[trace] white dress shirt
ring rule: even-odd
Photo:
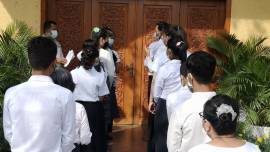
[[[208,144],[202,144],[195,147],[188,151],[189,152],[261,152],[257,145],[247,142],[245,142],[247,143],[242,146],[238,147],[230,147],[232,148],[226,147],[219,147]]]
[[[102,63],[103,63],[106,73],[107,71],[108,76],[110,76],[114,77],[115,75],[115,66],[113,58],[113,54],[112,50],[108,48],[107,50],[106,50],[102,48],[100,49],[99,50],[99,58]]]
[[[76,85],[73,93],[74,95],[75,100],[77,100],[87,102],[95,102],[99,101],[99,97],[109,94],[108,85],[107,87],[106,80],[106,74],[105,74],[102,69],[101,72],[97,72],[94,67],[88,70],[84,69],[83,66],[79,66],[81,67],[75,69],[71,71],[71,73],[73,80]]]
[[[202,124],[202,119],[199,115],[199,113],[203,111],[203,107],[207,100],[208,100],[217,94],[214,92],[194,92],[196,93],[192,93],[192,95],[190,99],[183,103],[180,109],[174,112],[171,116],[169,123],[167,138],[167,142],[168,150],[170,152],[186,152],[193,147],[200,144],[210,141],[210,139],[207,135],[203,129]]]
[[[186,86],[182,86],[180,89],[175,92],[172,93],[168,95],[166,103],[167,111],[168,120],[170,120],[171,115],[174,111],[179,109],[182,104],[188,99],[191,97],[192,93],[188,87]]]
[[[154,58],[151,68],[150,66],[150,70],[156,73],[157,73],[162,66],[167,62],[169,61],[169,59],[166,52],[167,52],[167,48],[162,41],[162,44],[158,49],[155,55],[155,60]]]
[[[154,61],[157,57],[159,48],[160,47],[163,45],[162,39],[160,39],[160,40],[152,42],[149,46],[148,48],[149,50],[149,56],[146,57],[144,61],[144,65],[150,70],[154,69],[153,68],[153,65]]]
[[[75,141],[74,143],[85,145],[89,144],[91,142],[91,138],[92,134],[90,130],[88,119],[85,109],[82,104],[76,102],[76,130]]]
[[[11,152],[69,152],[74,148],[75,124],[75,103],[71,92],[67,89],[53,83],[52,79],[47,76],[33,76],[26,82],[18,85],[7,90],[4,99],[3,120],[3,124],[5,136],[11,147]]]
[[[170,60],[161,67],[156,76],[155,82],[154,85],[154,98],[161,98],[166,100],[168,95],[180,89],[181,87],[180,75],[180,71],[181,61],[179,60]]]

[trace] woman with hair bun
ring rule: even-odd
[[[229,96],[223,95],[216,95],[205,103],[203,112],[199,113],[203,120],[203,127],[206,132],[211,139],[209,143],[199,145],[191,149],[189,152],[245,152],[260,152],[259,148],[253,144],[237,138],[235,135],[236,131],[237,123],[239,115],[239,106],[237,102]]]

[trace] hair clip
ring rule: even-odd
[[[185,42],[181,41],[176,43],[176,47],[182,46],[180,45],[184,43]]]
[[[99,27],[95,27],[94,26],[93,31],[96,33],[100,32],[101,29]]]
[[[237,115],[237,113],[233,110],[232,106],[225,104],[221,104],[217,109],[216,113],[218,118],[223,114],[227,113],[231,113],[232,117],[232,121],[234,121]]]

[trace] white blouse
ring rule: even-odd
[[[47,76],[37,76],[32,76],[27,82],[18,85],[7,90],[4,98],[3,119],[3,125],[5,137],[9,143],[13,152],[69,152],[74,148],[75,124],[75,103],[71,92],[67,89],[53,83],[52,79]]]
[[[167,111],[168,120],[170,120],[171,114],[176,110],[180,109],[180,107],[185,101],[191,97],[192,93],[188,87],[187,86],[183,86],[185,87],[182,87],[177,91],[168,95],[166,103]]]
[[[202,126],[202,120],[200,116],[199,117],[199,113],[203,111],[203,107],[207,100],[208,100],[217,94],[214,92],[195,92],[194,94],[193,92],[191,98],[184,102],[179,109],[172,114],[169,123],[167,138],[167,142],[168,150],[170,152],[186,152],[193,147],[200,144],[210,141],[210,139],[205,132]]]
[[[76,102],[76,134],[74,143],[85,145],[89,144],[91,142],[91,138],[92,134],[90,130],[88,119],[85,109],[82,104]]]
[[[75,100],[77,100],[87,102],[95,102],[99,101],[99,97],[104,96],[109,94],[108,85],[107,87],[106,80],[106,74],[105,74],[102,69],[101,72],[97,72],[94,67],[88,70],[84,69],[83,66],[79,66],[81,67],[75,69],[71,71],[71,74],[75,84],[75,88],[73,93],[74,95]]]
[[[180,69],[181,61],[179,60],[170,60],[161,67],[156,76],[156,78],[154,84],[154,98],[161,98],[166,100],[168,95],[180,89],[181,88],[180,73]]]
[[[208,144],[202,144],[195,147],[188,151],[189,152],[261,152],[259,148],[254,144],[247,142],[243,146],[231,148],[223,147],[219,147]]]

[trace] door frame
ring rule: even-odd
[[[145,116],[145,113],[141,112],[142,108],[148,108],[143,105],[143,93],[142,95],[143,90],[142,89],[144,84],[143,83],[143,71],[144,69],[142,68],[143,60],[144,57],[142,52],[137,49],[141,49],[143,40],[140,38],[138,38],[134,44],[131,44],[133,49],[136,49],[132,52],[136,59],[134,64],[136,73],[135,74],[134,82],[133,101],[133,124],[139,125],[145,123],[145,118],[147,117],[147,113]],[[225,9],[225,21],[224,28],[226,32],[230,32],[231,20],[231,14],[232,0],[226,0]],[[40,4],[41,6],[41,16],[40,33],[43,33],[43,24],[48,18],[48,0],[41,0]],[[141,31],[138,31],[137,25],[138,26],[140,26],[144,23],[137,22],[134,28],[136,35],[135,34],[136,38],[140,37]],[[147,0],[142,0],[145,2],[141,2],[141,0],[129,0],[134,2],[137,11],[138,7],[140,7],[140,3],[148,3]],[[91,25],[93,21],[92,16],[92,10],[90,14],[91,16]],[[89,0],[89,2],[87,2],[92,4],[92,0]],[[158,3],[163,0],[160,0],[155,3]],[[180,1],[180,6],[181,4],[181,0],[177,0]],[[133,18],[129,18],[130,21]],[[204,1],[202,0],[196,0],[199,1]],[[117,0],[120,1],[122,0]]]

